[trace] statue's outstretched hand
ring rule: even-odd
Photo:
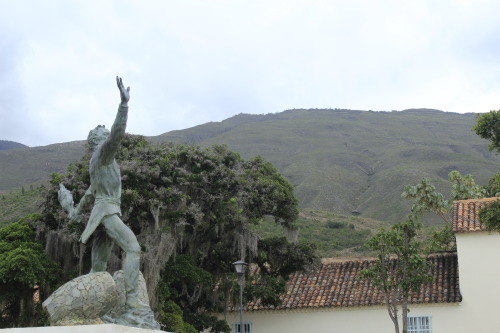
[[[121,104],[127,104],[130,98],[130,93],[129,95],[130,90],[130,86],[125,89],[121,78],[117,76],[116,79],[117,81],[117,85],[120,91],[121,100]]]
[[[79,215],[76,210],[77,209],[72,209],[69,213],[69,218],[72,222],[76,222],[81,223],[82,220],[81,215]]]
[[[76,208],[74,207],[74,203],[72,195],[70,191],[66,189],[66,187],[61,183],[59,184],[58,199],[59,201],[64,210],[66,210],[69,216],[69,219],[74,222],[80,222],[81,220],[81,216],[78,212]]]

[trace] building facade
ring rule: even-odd
[[[410,298],[410,322],[409,333],[463,332],[495,332],[500,330],[496,320],[500,302],[500,234],[496,232],[488,232],[479,222],[477,216],[479,209],[499,198],[455,201],[453,213],[453,228],[457,242],[457,253],[434,253],[427,258],[433,263],[433,281],[423,286],[418,294],[412,294]],[[360,279],[360,271],[369,267],[374,259],[325,259],[317,270],[307,273],[294,273],[289,281],[287,293],[281,296],[282,305],[276,308],[263,306],[258,302],[248,304],[244,310],[245,333],[277,333],[282,332],[293,333],[316,332],[375,332],[385,333],[394,331],[394,326],[387,312],[382,293],[372,286],[369,281]],[[239,311],[233,311],[226,314],[225,318],[233,327],[233,332],[239,332]]]

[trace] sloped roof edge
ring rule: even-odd
[[[489,197],[491,198],[474,199],[454,201],[453,203],[452,222],[452,229],[454,233],[468,232],[485,231],[486,227],[479,222],[478,214],[481,209],[491,203],[497,200],[500,200],[500,197]]]
[[[370,280],[360,279],[360,271],[370,268],[376,258],[369,259],[345,260],[324,260],[318,268],[310,272],[297,272],[291,275],[286,293],[281,295],[282,305],[277,307],[265,306],[259,301],[248,303],[244,311],[256,311],[333,308],[359,307],[379,305],[385,304],[383,293],[373,286]],[[458,262],[456,252],[443,252],[429,255],[426,259],[433,263],[433,281],[423,285],[419,293],[412,293],[409,299],[411,304],[449,303],[462,302],[462,296],[459,289]]]

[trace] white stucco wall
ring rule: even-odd
[[[485,232],[456,233],[459,270],[460,287],[463,298],[461,305],[461,310],[455,321],[462,331],[475,332],[496,332],[500,331],[500,325],[497,323],[500,317],[500,235],[497,231],[493,233]]]
[[[373,307],[362,307],[345,309],[339,309],[296,311],[269,311],[244,313],[243,321],[252,323],[252,333],[306,333],[329,332],[355,332],[386,333],[394,332],[394,327],[385,307],[379,306]],[[459,332],[450,326],[456,317],[461,305],[453,304],[414,305],[410,307],[410,315],[431,315],[433,332]],[[231,327],[234,323],[239,323],[239,313],[229,313],[226,318]]]

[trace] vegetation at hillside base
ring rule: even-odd
[[[417,234],[421,227],[417,216],[410,214],[404,222],[393,225],[388,231],[381,231],[368,241],[367,245],[377,253],[377,259],[371,269],[362,271],[362,278],[367,279],[384,293],[389,316],[393,323],[397,333],[401,332],[406,333],[408,324],[407,319],[409,310],[408,305],[408,297],[411,291],[418,292],[423,283],[432,281],[431,269],[431,265],[422,254],[425,252],[423,246],[417,239]],[[401,315],[399,315],[399,308],[401,308]],[[401,331],[400,326],[400,317],[401,319]]]
[[[332,212],[304,209],[300,209],[296,223],[298,235],[296,239],[300,242],[314,243],[317,249],[317,253],[321,258],[340,257],[353,257],[370,255],[371,251],[363,244],[380,229],[390,225],[386,222],[361,217],[337,214]],[[21,189],[8,194],[0,195],[0,227],[18,220],[29,213],[40,213],[46,191],[43,186],[22,191]],[[252,225],[251,229],[262,238],[274,236],[279,237],[287,232],[283,227],[275,223],[272,218],[266,218],[257,225]],[[423,231],[426,235],[435,230],[437,226],[425,226]]]
[[[361,217],[337,214],[332,212],[304,209],[300,209],[296,223],[298,235],[296,239],[300,242],[313,243],[316,247],[318,256],[323,258],[340,257],[360,257],[374,254],[371,250],[364,245],[368,239],[381,229],[389,227],[389,223]],[[45,191],[43,187],[27,190],[23,193],[21,189],[5,195],[0,195],[0,227],[10,222],[16,221],[27,214],[41,211]],[[266,218],[257,225],[252,225],[251,229],[261,238],[278,237],[287,232],[283,227],[275,223],[272,218]],[[422,227],[422,237],[427,240],[431,238],[433,233],[441,230],[440,224]]]
[[[356,216],[343,215],[325,211],[301,209],[296,224],[298,231],[298,242],[315,243],[318,255],[323,258],[338,257],[356,257],[373,255],[373,251],[364,245],[366,241],[381,229],[389,227],[389,223]],[[449,227],[451,220],[451,204],[455,194],[451,195],[448,199],[444,199],[444,195],[440,194],[430,180],[426,179],[415,185],[413,191],[420,192],[421,198],[428,194],[432,198],[438,196],[442,203],[447,202],[440,209],[435,211],[446,224],[422,226],[421,237],[434,251],[445,250],[450,250],[454,248],[454,238]],[[28,189],[24,193],[20,190],[0,197],[0,226],[10,221],[16,221],[21,217],[31,212],[39,212],[39,207],[43,201],[43,188]],[[470,175],[462,176],[456,173],[452,173],[456,179],[450,185],[450,191],[462,191],[462,199],[464,193],[470,189],[474,191],[486,191],[485,196],[493,196],[500,191],[500,175],[494,176],[486,186],[475,185],[474,181]],[[252,230],[262,237],[281,236],[287,231],[268,217],[261,224],[251,226]],[[415,204],[422,205],[421,199],[416,200]],[[428,213],[424,211],[423,216]]]
[[[298,210],[292,187],[271,164],[260,157],[245,160],[224,146],[218,145],[206,148],[171,144],[151,145],[143,137],[127,135],[117,156],[122,176],[122,218],[136,234],[143,250],[141,268],[146,281],[152,307],[160,314],[160,322],[168,330],[192,331],[193,326],[198,332],[208,328],[211,332],[230,332],[227,324],[208,314],[223,312],[233,303],[233,294],[238,285],[232,262],[242,259],[260,267],[260,274],[247,275],[245,293],[246,300],[260,298],[267,304],[277,305],[279,293],[284,293],[287,277],[292,272],[305,269],[316,262],[315,248],[311,244],[291,242],[282,235],[262,238],[251,229],[269,216],[292,235],[295,233]],[[83,224],[71,222],[57,201],[58,184],[62,183],[73,193],[75,202],[79,201],[89,186],[88,167],[90,152],[80,160],[70,165],[66,174],[53,174],[40,221],[39,233],[44,235],[49,256],[62,266],[65,281],[89,270],[89,250],[77,240],[84,228]],[[115,250],[107,267],[112,272],[121,266],[120,252]],[[88,210],[84,219],[88,220]]]
[[[301,209],[296,223],[298,231],[298,240],[315,244],[319,256],[323,258],[340,257],[357,257],[371,255],[372,251],[364,245],[368,239],[381,229],[391,226],[389,223],[360,217],[336,214],[331,212],[313,210],[305,209]],[[257,226],[252,227],[255,232],[263,237],[278,236],[285,232],[281,226],[277,225],[268,219],[265,219],[263,223]]]
[[[43,197],[46,189],[42,186],[38,187],[29,186],[25,190],[25,186],[22,186],[21,189],[14,190],[10,193],[6,194],[0,194],[0,227],[2,227],[9,223],[17,221],[26,215],[34,213],[38,213],[41,211],[41,207],[44,201]]]
[[[33,213],[18,221],[0,228],[0,328],[32,326],[42,326],[47,323],[47,319],[41,308],[41,302],[34,302],[34,295],[36,290],[40,298],[47,297],[52,285],[57,283],[60,270],[59,266],[46,255],[41,242],[36,240],[35,224],[41,217]]]

